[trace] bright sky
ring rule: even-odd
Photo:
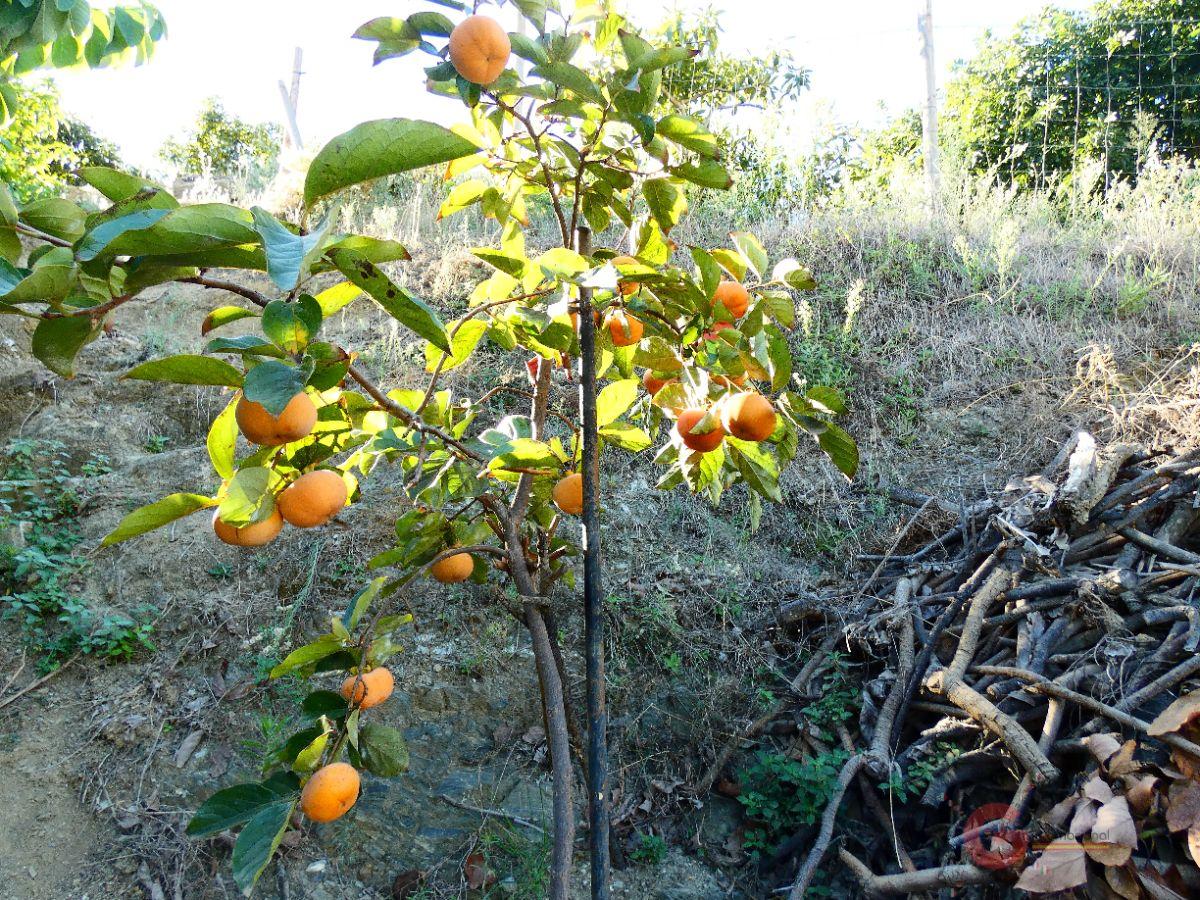
[[[421,53],[371,67],[371,44],[349,38],[358,25],[378,15],[403,15],[432,6],[413,0],[158,0],[170,33],[150,63],[141,67],[56,74],[67,108],[120,146],[129,162],[148,168],[160,167],[155,154],[165,139],[186,129],[206,96],[219,96],[229,110],[252,121],[284,121],[277,81],[290,81],[294,47],[304,47],[304,61],[300,97],[300,130],[310,147],[366,119],[397,116],[453,121],[463,115],[461,107],[423,92],[421,70],[432,59]],[[624,0],[636,21],[653,25],[678,6],[686,10],[712,6],[725,10],[723,47],[730,51],[773,46],[791,49],[798,61],[812,69],[812,88],[795,112],[794,128],[802,134],[823,119],[871,125],[924,100],[924,71],[916,26],[920,0],[840,0],[836,3],[794,0]],[[936,54],[942,80],[955,60],[970,55],[977,37],[987,28],[1003,31],[1045,5],[1045,0],[934,0]],[[1086,8],[1090,0],[1056,0],[1061,7]]]

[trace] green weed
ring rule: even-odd
[[[81,540],[76,523],[79,508],[76,481],[108,471],[108,461],[95,455],[80,466],[78,476],[73,474],[63,444],[53,441],[17,439],[10,442],[0,463],[0,615],[18,624],[25,646],[40,657],[39,667],[48,671],[78,652],[103,658],[128,659],[141,650],[150,649],[155,607],[143,604],[128,614],[95,612],[89,599],[78,593],[90,562],[73,551]]]

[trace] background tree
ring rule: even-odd
[[[282,133],[277,123],[250,123],[226,111],[218,98],[208,98],[204,103],[192,128],[181,138],[167,140],[158,155],[181,173],[199,176],[245,177],[255,184],[263,184],[276,174]]]
[[[1200,0],[1103,0],[1090,10],[1078,12],[1051,7],[1021,23],[1009,37],[987,36],[949,84],[944,114],[950,141],[960,146],[976,170],[995,169],[1000,176],[1017,185],[1041,185],[1071,174],[1085,160],[1099,160],[1107,176],[1134,177],[1151,149],[1160,155],[1195,159],[1200,152]]]
[[[166,36],[165,22],[156,8],[143,0],[139,4],[121,5],[107,10],[93,9],[87,0],[10,0],[0,8],[0,123],[6,122],[15,112],[18,102],[14,81],[22,75],[43,68],[66,68],[84,64],[93,68],[130,60],[140,64],[151,56],[155,43]]]
[[[70,184],[79,183],[76,174],[81,167],[91,165],[118,166],[120,162],[117,148],[96,134],[87,124],[64,113],[60,105],[58,92],[51,82],[14,85],[13,89],[17,102],[14,114],[0,134],[0,176],[9,186],[15,198],[23,203],[47,196]]]
[[[679,11],[655,28],[660,40],[696,49],[694,58],[664,71],[659,107],[662,112],[677,112],[700,119],[720,138],[731,171],[737,175],[737,203],[757,203],[764,211],[794,198],[804,190],[803,176],[795,170],[790,159],[764,135],[763,115],[797,99],[810,85],[810,71],[796,62],[790,51],[773,49],[762,52],[727,53],[721,46],[720,14],[711,7],[691,16]],[[756,112],[752,122],[740,122],[738,113]]]

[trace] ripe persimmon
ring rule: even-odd
[[[328,822],[340,818],[356,803],[361,785],[361,780],[358,771],[346,762],[335,762],[319,769],[308,780],[301,793],[300,806],[303,813],[314,822]]]
[[[556,506],[563,512],[570,515],[580,515],[583,508],[583,485],[581,473],[573,473],[566,476],[556,483],[552,491],[552,498]]]
[[[749,295],[745,287],[740,282],[729,280],[724,280],[717,286],[714,296],[714,302],[724,305],[735,320],[745,315],[749,305]]]
[[[460,76],[470,82],[481,85],[488,85],[496,81],[503,72],[510,57],[511,47],[509,36],[496,21],[486,16],[472,14],[453,28],[449,38],[449,59]]]
[[[212,523],[215,534],[220,540],[229,545],[241,547],[261,547],[273,541],[281,532],[284,522],[277,507],[262,521],[242,526],[235,526],[220,519],[219,510],[214,511]]]
[[[366,709],[379,705],[390,697],[394,689],[394,676],[387,668],[380,666],[359,675],[350,675],[344,681],[341,688],[341,695],[351,704]]]
[[[652,370],[647,369],[643,375],[642,382],[645,389],[652,396],[656,395],[660,390],[668,384],[673,383],[678,380],[673,378],[665,379],[658,378],[654,375]]]
[[[430,571],[435,580],[442,584],[460,583],[467,580],[474,571],[474,557],[467,553],[459,553],[444,558],[436,562],[430,567]]]
[[[676,430],[684,444],[690,449],[699,453],[710,452],[720,445],[725,435],[725,431],[719,422],[714,422],[712,430],[704,434],[692,433],[692,429],[708,414],[708,410],[703,408],[687,408],[680,413],[676,423]]]
[[[621,294],[627,296],[637,292],[641,286],[637,283],[633,282],[618,281],[618,287]],[[612,258],[611,262],[614,266],[638,264],[638,260],[631,256],[623,255]]]
[[[631,314],[625,313],[616,313],[608,319],[608,328],[613,344],[617,347],[631,346],[640,342],[644,333],[644,327],[642,322]]]
[[[277,446],[301,439],[310,434],[317,421],[317,409],[307,394],[300,392],[293,397],[278,417],[272,415],[262,405],[243,396],[239,399],[235,411],[235,418],[240,431],[252,443],[267,446]]]
[[[735,394],[724,403],[724,425],[728,432],[739,439],[751,441],[761,441],[769,437],[775,430],[777,417],[771,402],[758,393],[753,391]]]
[[[311,528],[324,524],[336,515],[345,505],[348,494],[346,483],[338,472],[322,469],[302,475],[280,493],[277,499],[277,506],[284,520],[298,528]]]

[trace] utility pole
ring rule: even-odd
[[[288,138],[295,148],[299,150],[303,149],[303,144],[298,126],[298,105],[301,77],[303,73],[302,66],[302,48],[298,47],[295,50],[292,78],[290,90],[281,79],[278,83],[288,125]]]
[[[924,162],[930,200],[931,209],[935,211],[940,207],[940,168],[938,134],[937,74],[935,59],[933,22],[933,0],[924,0],[924,12],[918,17],[918,28],[922,39],[921,46],[925,63],[926,79],[926,104],[923,118]]]

